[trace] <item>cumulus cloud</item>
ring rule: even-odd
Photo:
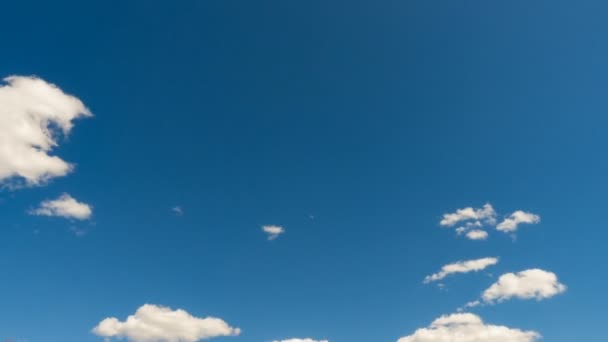
[[[484,291],[482,297],[485,303],[490,303],[501,302],[513,298],[543,300],[565,292],[567,288],[564,284],[560,283],[555,273],[539,269],[530,269],[516,273],[507,273],[500,276],[497,282]]]
[[[292,339],[278,340],[272,341],[275,342],[330,342],[327,340],[316,340],[309,338],[290,338]]]
[[[268,238],[268,240],[273,240],[277,238],[281,234],[285,233],[285,229],[283,227],[274,225],[266,225],[262,227],[263,232],[267,234]]]
[[[42,216],[52,216],[76,219],[81,220],[85,220],[90,218],[92,214],[92,210],[91,206],[85,203],[79,202],[68,194],[64,193],[58,198],[54,200],[47,200],[42,202],[39,207],[30,211],[30,214]]]
[[[498,258],[490,257],[485,258],[477,259],[472,260],[461,261],[449,264],[443,266],[440,271],[434,274],[425,277],[424,283],[428,283],[440,280],[446,277],[451,274],[460,273],[477,272],[482,270],[490,266],[494,265],[498,263]]]
[[[27,185],[38,185],[51,178],[64,176],[72,170],[72,165],[56,156],[48,155],[57,144],[57,136],[61,134],[68,135],[73,126],[73,120],[82,117],[91,116],[90,112],[78,98],[66,94],[56,86],[38,78],[32,77],[11,76],[4,79],[5,85],[0,86],[0,153],[0,182],[5,182],[13,179],[23,181]]]
[[[138,309],[135,313],[122,322],[116,318],[112,317],[102,320],[92,331],[96,335],[108,338],[125,338],[133,342],[191,342],[223,336],[235,336],[240,334],[240,329],[232,327],[221,319],[212,317],[198,318],[181,309],[175,310],[157,305],[145,304]]]
[[[488,235],[489,234],[485,231],[475,229],[477,230],[472,230],[466,233],[466,237],[471,240],[483,240],[487,239]]]
[[[518,225],[522,223],[527,224],[535,224],[540,222],[540,216],[532,213],[526,212],[520,210],[516,210],[518,211],[513,212],[510,216],[506,218],[496,226],[497,230],[505,232],[513,232],[518,229]]]
[[[457,313],[443,316],[435,320],[429,327],[418,329],[411,335],[400,338],[397,342],[504,342],[533,342],[540,338],[540,334],[534,331],[525,331],[504,326],[485,324],[479,316],[469,313]]]
[[[491,204],[487,203],[481,208],[468,207],[460,209],[453,213],[448,213],[444,214],[440,224],[442,226],[450,227],[455,225],[460,222],[471,221],[473,222],[468,222],[469,227],[473,225],[477,226],[481,226],[482,223],[489,224],[495,224],[496,220],[496,213]]]

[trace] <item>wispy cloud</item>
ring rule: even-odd
[[[171,211],[175,214],[173,215],[179,216],[183,216],[184,212],[182,207],[180,206],[175,206],[171,208]]]
[[[89,230],[77,227],[70,227],[70,232],[74,234],[77,237],[83,237],[88,234]]]
[[[285,229],[281,226],[273,225],[264,225],[266,226],[262,226],[262,228],[263,232],[267,234],[268,240],[273,240],[277,238],[280,235],[285,233]]]
[[[449,275],[459,273],[477,272],[482,270],[490,266],[494,265],[498,263],[498,258],[490,257],[485,258],[463,261],[459,261],[454,263],[448,264],[443,266],[440,271],[431,275],[425,277],[424,283],[428,283],[436,281],[443,279]]]

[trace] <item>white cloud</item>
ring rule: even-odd
[[[439,224],[444,227],[452,227],[458,225],[455,230],[458,235],[463,235],[471,240],[486,240],[489,234],[484,230],[484,226],[490,226],[494,227],[498,230],[506,233],[515,232],[518,228],[519,224],[535,224],[540,222],[540,216],[538,215],[520,210],[515,211],[498,224],[496,218],[496,212],[491,204],[487,203],[481,208],[468,207],[459,209],[452,213],[445,213]]]
[[[510,216],[506,218],[500,223],[496,227],[497,230],[505,232],[512,232],[516,231],[520,223],[531,224],[535,224],[540,222],[540,216],[532,213],[522,211],[518,210],[513,212]]]
[[[459,209],[453,213],[448,213],[444,214],[442,220],[440,221],[440,225],[450,227],[455,225],[460,222],[471,221],[473,222],[467,222],[469,227],[473,226],[481,226],[483,222],[483,224],[488,224],[493,225],[496,221],[496,213],[491,204],[487,203],[481,208],[476,208],[470,207]]]
[[[221,319],[212,317],[198,318],[181,309],[176,310],[151,304],[144,304],[135,313],[122,322],[112,316],[103,320],[92,330],[96,335],[108,338],[126,338],[130,341],[137,342],[191,342],[223,336],[235,336],[240,334],[240,329],[231,327]]]
[[[309,338],[290,338],[292,339],[280,340],[276,340],[272,342],[330,342],[327,340],[316,340]]]
[[[474,300],[476,301],[471,301],[465,304],[464,308],[467,308],[476,307],[482,304],[482,302],[478,300]],[[461,308],[457,310],[460,311],[462,311],[462,308]]]
[[[24,181],[26,185],[38,185],[51,178],[55,177],[64,176],[72,170],[73,166],[56,156],[48,155],[51,150],[58,145],[56,138],[60,130],[64,136],[68,134],[72,128],[74,119],[86,116],[92,116],[90,112],[78,98],[66,94],[56,86],[34,77],[11,76],[3,79],[8,84],[0,86],[0,153],[0,182],[11,180]]]
[[[47,200],[42,202],[38,208],[30,211],[30,214],[42,216],[54,216],[82,220],[89,219],[92,214],[92,210],[91,206],[85,203],[79,202],[68,194],[64,193],[58,198],[54,200]]]
[[[489,234],[485,231],[475,229],[477,230],[472,230],[466,233],[466,237],[471,240],[483,240],[487,239],[488,235]]]
[[[566,291],[567,287],[558,281],[558,278],[555,273],[550,272],[539,269],[530,269],[516,273],[509,273],[501,275],[497,282],[484,291],[482,297],[485,303],[490,303],[501,302],[512,298],[541,300],[549,298]]]
[[[457,313],[443,316],[435,320],[429,327],[418,329],[411,335],[400,338],[397,342],[502,342],[533,342],[540,338],[540,334],[533,331],[524,331],[504,326],[485,324],[479,316],[469,313]]]
[[[461,261],[455,263],[444,265],[439,272],[428,276],[424,278],[424,283],[428,283],[440,280],[451,274],[458,273],[462,273],[475,272],[480,271],[490,266],[494,265],[498,263],[498,258],[488,257],[486,258],[477,259],[473,260]]]
[[[273,240],[277,238],[281,234],[285,233],[285,229],[283,227],[274,225],[266,225],[262,227],[263,232],[267,234],[269,240]]]

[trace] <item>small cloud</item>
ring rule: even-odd
[[[485,231],[475,229],[477,230],[472,230],[466,233],[466,237],[471,240],[486,240],[488,236],[488,233]]]
[[[424,283],[428,283],[444,279],[446,277],[451,274],[462,273],[477,272],[482,270],[490,266],[494,265],[498,263],[498,258],[489,257],[474,260],[460,261],[455,263],[444,265],[439,272],[428,276],[424,278]]]
[[[540,222],[540,216],[532,213],[521,211],[523,210],[518,210],[513,212],[510,216],[506,218],[500,223],[496,227],[497,230],[508,233],[510,232],[514,232],[518,229],[518,225],[522,223],[527,224],[536,224]]]
[[[125,338],[130,341],[135,342],[195,342],[201,340],[224,336],[236,336],[240,334],[240,329],[232,327],[222,319],[213,317],[198,318],[181,309],[173,310],[169,308],[150,304],[144,304],[134,314],[129,316],[125,321],[121,321],[117,318],[111,317],[103,319],[92,331],[96,335],[107,338]]]
[[[476,307],[482,304],[479,300],[474,300],[476,301],[471,301],[465,304],[464,308],[471,308]],[[462,310],[461,308],[460,310]]]
[[[29,212],[31,215],[63,217],[65,218],[81,220],[85,220],[90,218],[92,214],[92,210],[91,206],[85,203],[79,202],[65,192],[58,198],[54,200],[49,200],[43,201],[37,209],[34,209]]]
[[[484,302],[491,304],[504,301],[512,298],[541,300],[550,298],[566,291],[567,287],[563,284],[559,282],[557,275],[554,273],[539,269],[531,269],[515,273],[507,273],[500,276],[497,282],[492,285],[481,295]]]
[[[171,208],[171,211],[177,216],[183,216],[184,212],[181,206],[175,206]]]
[[[268,240],[273,240],[275,239],[280,235],[285,233],[285,229],[283,227],[275,225],[266,225],[262,227],[263,232],[267,234],[268,238]]]

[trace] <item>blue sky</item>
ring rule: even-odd
[[[72,131],[49,154],[75,165],[73,171],[37,185],[4,188],[0,194],[0,270],[0,340],[77,342],[104,341],[90,331],[106,317],[124,319],[146,303],[184,310],[197,317],[215,316],[242,330],[239,336],[218,337],[210,341],[267,342],[306,337],[333,342],[397,341],[477,298],[505,273],[537,268],[555,273],[568,290],[542,300],[513,299],[469,309],[488,323],[541,333],[545,342],[605,341],[598,328],[606,324],[606,228],[608,89],[607,4],[601,1],[507,1],[260,1],[91,1],[22,1],[3,5],[0,76],[35,75],[83,101],[94,117],[75,119]],[[474,242],[440,225],[443,215],[465,207],[479,208],[488,202],[494,207],[498,223],[517,209],[541,216],[538,224],[522,224],[514,234],[506,234],[487,224],[488,239]],[[59,198],[64,193],[93,208],[87,219],[34,215],[42,202]],[[482,271],[446,277],[441,288],[422,280],[451,262],[497,256],[500,262]],[[270,241],[261,228],[265,225],[278,225],[286,231]],[[1,115],[10,106],[0,102]]]

